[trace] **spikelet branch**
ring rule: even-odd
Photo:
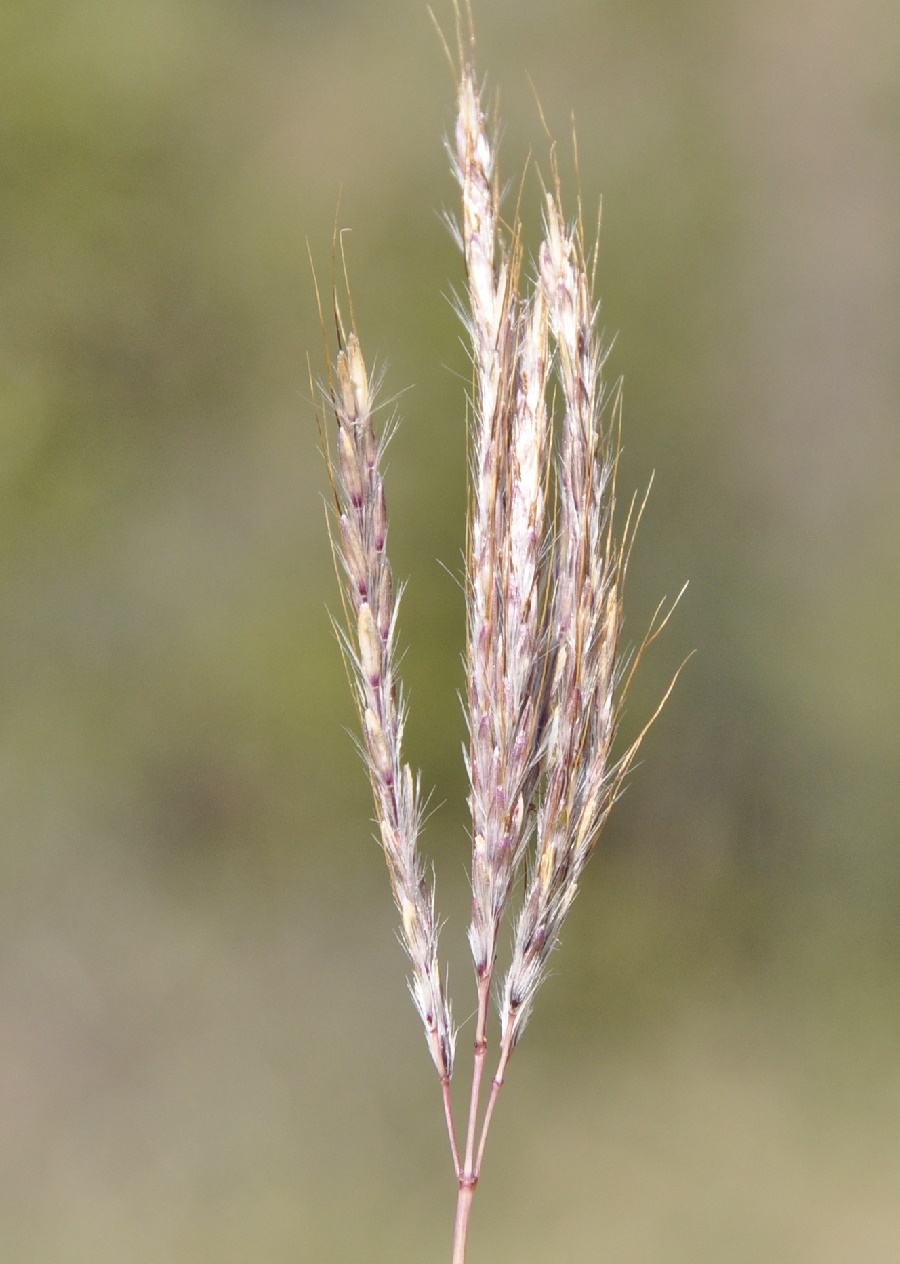
[[[335,320],[340,346],[324,392],[337,427],[333,448],[325,439],[325,455],[334,503],[331,525],[332,546],[342,587],[345,618],[340,637],[360,717],[362,750],[372,785],[377,821],[394,897],[401,919],[400,937],[411,962],[410,991],[423,1022],[432,1057],[442,1081],[448,1082],[452,1073],[455,1035],[440,973],[432,884],[426,873],[417,845],[423,810],[420,787],[402,753],[405,705],[397,674],[396,633],[399,598],[387,552],[388,518],[382,468],[388,426],[379,436],[374,427],[375,395],[356,331],[347,334],[335,302]]]

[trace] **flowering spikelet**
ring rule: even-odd
[[[471,64],[463,58],[453,159],[462,194],[461,242],[467,269],[473,372],[472,470],[467,565],[467,703],[473,848],[470,941],[478,979],[492,976],[499,930],[533,831],[535,844],[515,933],[513,957],[500,1004],[506,1057],[518,1038],[590,853],[636,751],[636,744],[612,767],[608,759],[619,712],[617,661],[626,546],[612,537],[616,451],[608,442],[591,276],[580,226],[571,229],[564,219],[558,179],[546,199],[544,231],[532,293],[523,285],[518,223],[507,241],[501,240],[494,153]],[[549,368],[554,368],[562,406],[555,430],[547,400]]]
[[[540,290],[526,303],[514,292],[519,278],[519,250],[497,261],[497,211],[493,153],[471,67],[466,64],[460,80],[454,162],[464,201],[460,236],[466,260],[475,387],[467,587],[467,711],[470,738],[469,765],[473,827],[473,911],[469,937],[478,977],[489,975],[495,959],[499,929],[527,840],[527,809],[538,774],[535,740],[540,728],[545,642],[541,624],[542,594],[540,561],[545,515],[545,457],[548,437],[545,392],[547,369],[547,308]]]
[[[505,1033],[514,1043],[526,1021],[533,997],[576,891],[579,878],[614,799],[627,765],[609,770],[608,758],[617,718],[615,697],[617,652],[621,618],[620,580],[625,557],[611,535],[614,454],[609,453],[601,425],[601,355],[594,329],[594,314],[582,241],[568,232],[557,194],[546,198],[545,239],[540,248],[538,285],[545,297],[563,403],[557,475],[558,517],[552,553],[552,594],[548,607],[551,653],[550,686],[551,703],[542,755],[545,772],[542,797],[537,809],[536,856],[516,929],[513,959],[505,984],[501,1015]]]
[[[416,846],[421,814],[419,785],[402,757],[404,708],[394,670],[397,599],[386,549],[388,521],[381,468],[384,443],[374,432],[372,392],[358,338],[352,333],[336,359],[336,382],[331,382],[330,403],[338,426],[336,460],[329,455],[329,467],[336,503],[337,527],[332,540],[345,578],[347,625],[341,636],[352,672],[363,731],[362,747],[371,779],[379,828],[396,904],[401,914],[401,937],[412,964],[410,990],[425,1027],[431,1053],[442,1080],[448,1081],[453,1070],[454,1032],[440,977],[432,892]]]

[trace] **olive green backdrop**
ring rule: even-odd
[[[433,1070],[410,1003],[363,770],[348,735],[354,716],[326,608],[337,609],[308,372],[325,370],[306,242],[327,290],[335,215],[346,236],[359,332],[402,416],[389,469],[393,560],[408,584],[402,618],[410,758],[435,796],[424,844],[435,864],[465,1080],[474,1000],[465,946],[467,851],[460,709],[466,360],[451,302],[463,272],[440,213],[456,208],[443,142],[453,122],[453,80],[423,1],[5,0],[0,26],[0,1257],[44,1264],[421,1264],[448,1260],[454,1190]],[[646,660],[625,723],[639,726],[685,655],[695,649],[592,864],[499,1107],[472,1223],[471,1264],[555,1260],[633,1264],[893,1264],[900,1256],[900,655],[900,10],[887,0],[772,0],[723,6],[704,0],[481,0],[476,13],[482,69],[501,97],[503,172],[514,198],[527,153],[548,170],[538,96],[573,191],[569,116],[576,116],[585,207],[604,206],[599,281],[611,376],[625,375],[624,489],[654,486],[628,576],[627,634],[637,641],[658,599],[691,584],[671,626]],[[533,250],[539,228],[539,184],[533,172],[523,202]]]

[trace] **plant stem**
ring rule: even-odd
[[[487,969],[479,981],[478,1009],[474,1047],[474,1059],[464,1162],[461,1168],[457,1162],[458,1197],[455,1223],[452,1264],[464,1264],[469,1221],[474,1193],[480,1174],[480,1162],[484,1147],[485,1134],[483,1129],[476,1159],[476,1138],[481,1088],[487,1051],[487,1029],[490,1000],[491,970]]]
[[[475,1166],[476,1173],[480,1174],[485,1146],[495,1106],[504,1081],[506,1067],[512,1051],[512,1025],[510,1025],[502,1044],[500,1056],[495,1074],[492,1081],[491,1090],[486,1109],[480,1137]]]
[[[444,1076],[441,1081],[442,1093],[445,1115],[455,1173],[459,1179],[460,1173],[460,1161],[455,1127],[452,1110],[452,1103],[450,1081],[449,1077]]]
[[[461,1175],[459,1183],[459,1190],[454,1231],[454,1236],[452,1264],[465,1264],[465,1260],[468,1228],[472,1204],[477,1178],[471,1179]]]
[[[461,1175],[478,1177],[474,1167],[476,1130],[481,1087],[487,1050],[487,1027],[490,998],[491,973],[488,969],[479,981],[478,1011],[474,1049],[474,1060],[464,1167]]]

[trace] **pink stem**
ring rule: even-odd
[[[503,1043],[497,1069],[494,1076],[482,1126],[475,1167],[476,1173],[480,1175],[486,1142],[495,1106],[504,1082],[506,1068],[512,1049],[510,1037],[512,1030],[511,1024],[507,1036]]]
[[[475,1147],[480,1096],[487,1049],[487,1025],[490,997],[491,974],[488,969],[479,981],[479,994],[472,1084],[467,1131],[465,1159],[462,1168],[457,1167],[458,1179],[458,1196],[455,1225],[452,1264],[464,1264],[469,1221],[474,1193],[479,1177],[478,1169],[475,1163]]]
[[[490,971],[487,971],[479,983],[478,1013],[474,1049],[473,1075],[466,1143],[464,1174],[478,1177],[473,1167],[478,1112],[482,1080],[487,1050],[487,1026],[490,992]]]
[[[458,1179],[460,1175],[460,1162],[455,1128],[452,1110],[451,1090],[449,1077],[444,1076],[441,1081],[442,1094],[448,1133],[455,1172]]]
[[[475,1189],[475,1182],[461,1176],[460,1181],[455,1223],[452,1264],[465,1264],[465,1259],[468,1229],[472,1203]]]

